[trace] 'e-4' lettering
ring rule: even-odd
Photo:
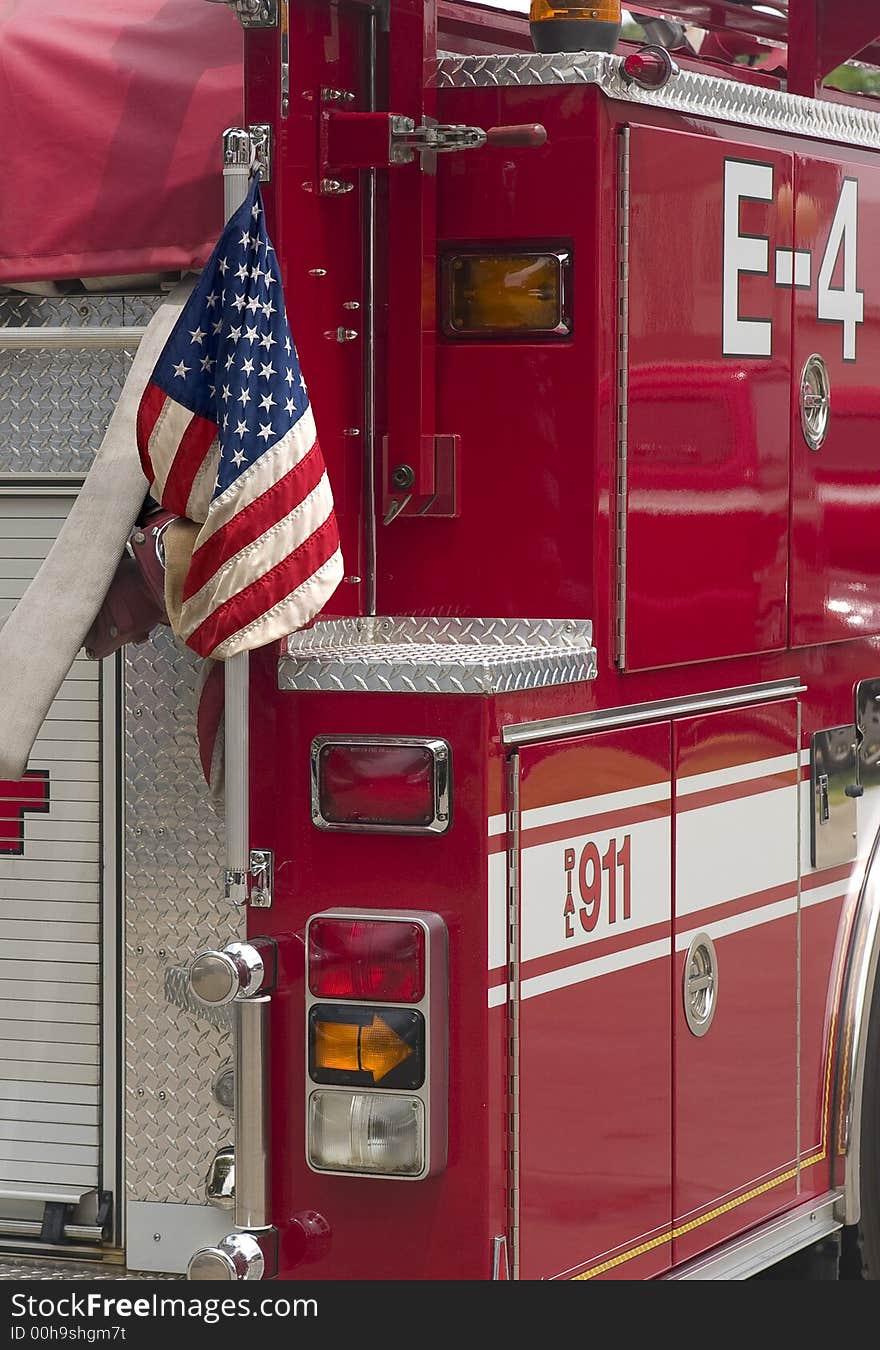
[[[566,893],[563,914],[565,939],[575,937],[577,919],[583,932],[590,933],[597,927],[604,905],[610,925],[618,921],[618,909],[622,910],[622,920],[629,920],[631,916],[631,835],[626,835],[620,844],[613,838],[602,856],[596,844],[591,840],[581,849],[579,858],[576,849],[566,849],[564,853],[564,866],[566,877]]]

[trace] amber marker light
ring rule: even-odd
[[[551,250],[457,251],[443,259],[443,326],[446,335],[478,338],[566,337],[571,333],[570,292],[571,256],[566,249]]]
[[[530,25],[532,38],[536,51],[546,53],[569,51],[613,51],[620,36],[622,19],[620,0],[598,0],[592,4],[579,4],[567,3],[563,0],[531,0],[530,13]]]
[[[425,1020],[421,1013],[409,1009],[315,1004],[309,1013],[309,1073],[314,1083],[377,1087],[410,1090],[420,1087],[424,1080]]]

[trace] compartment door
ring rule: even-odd
[[[638,126],[629,130],[628,289],[628,415],[621,433],[619,479],[626,486],[625,511],[619,529],[618,659],[625,669],[641,669],[779,649],[785,647],[790,416],[792,287],[776,282],[780,251],[792,259],[792,156],[719,139]]]
[[[113,942],[105,917],[112,916],[115,897],[104,893],[106,878],[102,837],[103,762],[107,751],[102,704],[113,691],[113,661],[100,665],[79,654],[62,685],[37,738],[24,779],[0,784],[0,1203],[0,1235],[20,1220],[39,1221],[47,1202],[77,1203],[90,1191],[115,1188],[102,1131],[102,1059],[115,1051],[102,1034],[105,991],[109,990],[112,1027],[114,962],[109,944],[106,977],[102,984],[102,946]],[[45,557],[72,505],[73,497],[50,492],[43,495],[0,486],[0,624],[7,618]],[[115,824],[112,777],[103,804],[108,856]],[[113,1078],[104,1079],[104,1092],[115,1093]]]
[[[647,1278],[667,1268],[670,1259],[671,1065],[670,1024],[671,907],[670,726],[666,723],[525,749],[521,756],[520,1093],[520,1274],[523,1279],[599,1275],[621,1278]]]
[[[880,359],[880,294],[876,287],[876,259],[880,250],[880,171],[876,167],[805,155],[797,161],[797,257],[802,286],[796,291],[792,471],[791,645],[822,643],[880,632],[880,556],[876,547],[880,486],[877,428],[880,412],[880,389],[876,376]],[[809,358],[820,358],[827,372],[830,406],[826,439],[812,449],[801,421],[801,378]]]
[[[799,937],[798,778],[798,701],[789,701],[686,719],[674,723],[675,803],[675,953],[673,999],[675,1086],[675,1262],[682,1262],[790,1204],[795,1199],[797,1172],[798,949]]]

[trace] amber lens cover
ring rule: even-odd
[[[407,1009],[367,1006],[315,1004],[309,1012],[309,1075],[316,1083],[346,1086],[363,1086],[412,1090],[423,1086],[425,1075],[425,1020],[420,1013]]]
[[[622,17],[622,8],[620,0],[595,0],[595,3],[566,3],[566,0],[531,0],[530,13],[530,21],[537,22],[548,19],[582,19],[587,21],[620,24]]]
[[[514,336],[531,334],[566,336],[571,330],[564,291],[567,254],[523,251],[498,253],[456,253],[445,260],[446,273],[444,327],[448,334]]]

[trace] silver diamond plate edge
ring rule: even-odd
[[[158,629],[146,644],[126,647],[125,721],[126,1049],[125,1135],[126,1194],[129,1200],[204,1204],[204,1177],[216,1147],[230,1140],[231,1120],[210,1091],[213,1074],[231,1050],[229,1033],[167,1000],[167,968],[183,968],[196,952],[243,937],[244,915],[227,904],[222,893],[222,820],[213,812],[198,762],[196,728],[199,664],[194,654],[177,646],[165,629]]]
[[[880,113],[820,99],[813,99],[777,90],[757,87],[692,71],[679,71],[662,90],[646,90],[627,82],[619,75],[622,59],[603,53],[573,53],[464,56],[445,53],[438,58],[433,84],[441,88],[482,88],[566,84],[593,84],[613,99],[780,132],[796,134],[868,148],[880,148]]]
[[[596,675],[596,654],[592,644],[592,623],[585,620],[465,619],[410,616],[330,620],[288,638],[287,653],[279,662],[278,678],[281,691],[376,692],[495,695],[593,679]]]
[[[26,1280],[51,1281],[105,1280],[130,1281],[180,1281],[184,1276],[170,1274],[133,1272],[121,1266],[91,1262],[37,1260],[32,1261],[25,1258],[0,1259],[0,1281]]]
[[[223,1030],[230,1031],[232,1024],[232,1014],[229,1006],[209,1007],[199,1003],[192,994],[187,966],[169,966],[165,972],[164,986],[166,1001],[174,1006]]]

